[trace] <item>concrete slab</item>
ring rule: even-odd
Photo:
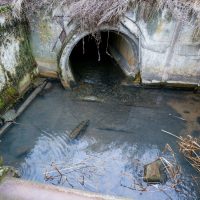
[[[80,200],[125,200],[125,198],[118,198],[89,193],[90,192],[77,191],[79,190],[66,189],[58,187],[30,182],[18,179],[12,178],[5,178],[1,184],[0,185],[0,200],[48,200]]]

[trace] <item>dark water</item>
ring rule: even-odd
[[[177,148],[177,144],[173,137],[161,132],[162,129],[169,131],[178,135],[183,135],[191,122],[194,126],[195,121],[186,122],[176,117],[183,117],[168,103],[175,100],[180,106],[182,101],[188,103],[188,107],[183,106],[183,110],[192,109],[197,110],[195,114],[199,114],[198,108],[200,104],[200,97],[190,92],[181,92],[165,90],[147,90],[143,89],[118,86],[113,86],[112,89],[108,87],[103,91],[103,86],[98,89],[86,84],[74,89],[74,91],[64,91],[58,83],[54,83],[52,89],[36,99],[29,108],[17,121],[18,124],[14,126],[1,138],[0,149],[0,154],[5,158],[5,164],[15,166],[21,172],[22,178],[57,185],[114,195],[128,197],[132,199],[150,199],[154,200],[167,199],[199,199],[198,189],[191,175],[195,177],[198,175],[179,153]],[[176,154],[177,160],[182,169],[181,183],[177,185],[177,191],[173,189],[170,181],[163,185],[148,185],[143,182],[143,166],[157,159],[162,153],[166,143],[170,144]],[[85,134],[77,140],[72,141],[67,137],[71,130],[80,122],[87,119],[90,119],[90,124]],[[82,101],[81,98],[96,94],[97,100],[101,98],[101,102],[94,102]],[[198,120],[194,131],[199,132]],[[171,159],[170,155],[165,155],[167,158]],[[61,178],[58,169],[63,175]],[[197,101],[193,101],[193,96]]]
[[[76,45],[71,54],[70,58],[71,68],[74,76],[76,80],[79,84],[83,83],[87,83],[95,85],[95,86],[100,85],[105,87],[112,86],[121,82],[125,77],[122,70],[121,69],[113,59],[111,54],[109,54],[108,49],[108,45],[109,41],[107,32],[101,34],[101,43],[98,45],[96,40],[91,36],[87,36]],[[111,34],[110,38],[113,35]]]

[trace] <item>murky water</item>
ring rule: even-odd
[[[17,121],[18,124],[14,126],[1,138],[0,153],[4,157],[6,165],[13,165],[19,169],[23,178],[46,183],[114,195],[140,199],[199,199],[198,188],[191,176],[196,177],[198,175],[193,169],[178,152],[176,141],[172,137],[161,132],[162,129],[169,131],[178,135],[183,135],[191,125],[195,126],[195,132],[199,134],[200,131],[198,119],[191,119],[195,121],[184,121],[176,117],[183,117],[169,102],[175,102],[180,106],[182,102],[189,103],[181,109],[188,110],[194,109],[197,116],[199,114],[200,96],[190,92],[163,90],[149,90],[134,88],[118,87],[118,91],[113,85],[112,90],[108,87],[103,91],[96,92],[97,88],[87,84],[81,85],[73,91],[64,91],[58,83],[54,83],[52,89],[35,100],[29,108]],[[148,185],[143,182],[143,166],[155,160],[161,155],[166,143],[170,144],[173,149],[176,153],[176,157],[182,168],[182,175],[180,179],[184,182],[179,184],[175,190],[172,186],[170,181],[163,185]],[[90,119],[90,124],[85,134],[77,140],[72,141],[67,137],[71,131],[80,121]],[[82,101],[83,96],[91,96],[96,94],[97,99],[101,98],[100,102],[94,102]],[[191,115],[187,111],[185,115]]]
[[[21,172],[22,178],[40,182],[107,194],[145,200],[190,199],[199,200],[199,181],[197,172],[191,167],[179,152],[176,140],[171,136],[160,131],[163,129],[177,135],[184,135],[191,134],[196,137],[200,137],[200,95],[185,91],[147,89],[123,86],[119,84],[123,79],[121,72],[113,73],[113,68],[110,68],[110,60],[104,68],[101,62],[92,67],[88,62],[77,63],[83,67],[75,72],[80,84],[71,91],[64,91],[59,83],[53,83],[53,87],[48,91],[41,93],[22,116],[17,119],[17,123],[0,139],[0,153],[4,158],[5,164],[14,166]],[[172,159],[172,155],[161,153],[167,143],[173,148],[178,163],[182,168],[182,172],[179,177],[180,182],[174,186],[172,181],[168,180],[166,184],[148,185],[143,180],[144,165],[156,160],[159,156],[164,156],[168,159]],[[70,140],[68,136],[73,129],[83,120],[90,120],[89,127],[83,136],[76,140]]]

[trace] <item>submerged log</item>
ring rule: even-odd
[[[71,133],[70,132],[69,138],[73,140],[76,139],[85,132],[89,124],[89,120],[85,120],[87,121],[83,121],[79,124],[77,124],[79,125],[75,127]]]

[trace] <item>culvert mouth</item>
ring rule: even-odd
[[[87,36],[82,39],[78,43],[74,48],[70,56],[70,66],[76,82],[84,82],[94,84],[111,84],[118,83],[125,78],[125,74],[124,73],[121,69],[120,67],[109,52],[108,46],[110,34],[107,32],[103,32],[105,33],[101,33],[101,40],[99,44],[97,44],[97,40],[95,38],[90,35]]]
[[[73,82],[78,83],[85,83],[83,82],[94,84],[104,84],[111,85],[115,84],[120,83],[130,77],[134,78],[134,77],[138,70],[137,45],[134,45],[123,35],[113,31],[101,31],[100,34],[101,38],[99,42],[91,35],[87,35],[79,40],[73,47],[70,54],[68,63],[72,77],[73,77]]]

